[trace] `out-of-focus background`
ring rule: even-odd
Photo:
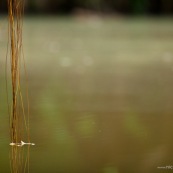
[[[30,104],[30,119],[31,141],[37,144],[30,149],[30,173],[36,173],[132,173],[146,173],[169,172],[173,167],[173,40],[173,22],[172,18],[173,8],[173,1],[169,0],[26,0],[23,30],[23,41],[25,60],[27,69]],[[6,0],[0,0],[0,7],[0,114],[0,148],[1,152],[0,163],[0,172],[6,173],[10,172],[9,157],[9,145],[8,116],[5,86],[5,61],[8,37],[8,24]],[[24,73],[22,73],[21,82],[22,87],[26,87]],[[10,84],[10,76],[8,72],[7,79]]]
[[[130,15],[143,14],[155,15],[162,14],[168,15],[173,13],[173,2],[170,0],[25,0],[25,11],[28,13],[40,13],[45,14],[43,13],[67,14],[92,12],[95,13],[106,13],[110,14],[110,13],[114,14],[117,13]],[[1,0],[0,4],[0,8],[1,12],[7,11],[7,4],[6,0]]]

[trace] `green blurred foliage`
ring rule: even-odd
[[[145,14],[147,11],[149,4],[148,0],[132,0],[132,5],[133,13],[136,14]]]
[[[169,0],[26,0],[26,11],[32,13],[59,13],[70,14],[74,12],[78,9],[89,10],[91,10],[104,13],[112,13],[133,14],[172,14],[173,12],[173,1]],[[2,0],[0,3],[0,12],[8,11],[7,10],[7,2],[6,0]]]

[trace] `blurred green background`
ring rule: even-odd
[[[30,105],[31,142],[37,143],[30,150],[30,173],[37,173],[143,173],[155,173],[168,170],[161,170],[157,167],[173,165],[173,105],[173,36],[172,7],[173,1],[166,0],[138,1],[116,0],[75,1],[31,0],[26,2],[26,14],[33,14],[24,16],[23,35],[24,54],[27,68]],[[0,1],[0,7],[2,14],[0,18],[0,120],[0,148],[1,152],[0,163],[0,173],[10,173],[9,154],[9,133],[8,129],[9,125],[7,108],[5,80],[5,61],[8,38],[8,20],[6,14],[6,1]],[[21,86],[25,89],[25,78],[22,70],[21,79]],[[10,75],[8,71],[7,79],[10,84]],[[49,15],[55,13],[63,14],[65,15]]]
[[[155,15],[162,14],[169,15],[173,13],[173,1],[171,0],[25,0],[25,2],[26,6],[25,11],[29,13],[43,13],[41,14],[48,13],[52,13],[71,14],[81,12],[99,12],[105,14],[124,14],[129,15],[127,14],[136,15],[136,14]],[[1,0],[0,5],[0,11],[3,12],[7,11],[7,4],[6,0]]]

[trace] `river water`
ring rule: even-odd
[[[36,145],[30,147],[29,173],[128,173],[153,173],[173,169],[173,105],[173,24],[171,19],[123,19],[117,18],[113,19],[101,19],[97,17],[88,18],[26,17],[24,20],[23,37],[25,60],[27,68],[30,106],[30,125],[31,139]],[[1,152],[0,163],[0,172],[6,173],[10,172],[10,166],[9,153],[11,149],[8,130],[9,126],[5,88],[5,61],[7,38],[7,20],[1,17],[0,34],[0,50],[1,54],[0,59],[0,115],[1,124],[0,129],[0,148]]]

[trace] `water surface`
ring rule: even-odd
[[[173,128],[172,124],[173,120],[173,109],[172,105],[173,101],[173,24],[171,20],[167,19],[105,19],[95,18],[87,19],[46,17],[28,18],[26,17],[24,21],[24,49],[28,75],[28,83],[30,96],[31,136],[32,142],[36,143],[36,146],[30,148],[30,172],[45,173],[121,173],[154,173],[167,170],[160,170],[156,167],[162,166],[173,165]],[[0,77],[1,85],[0,89],[1,99],[0,110],[1,114],[0,141],[0,148],[1,152],[0,163],[0,172],[6,173],[10,172],[9,165],[9,147],[8,119],[5,88],[5,75],[4,71],[7,37],[7,26],[6,19],[2,19],[2,25],[0,25],[0,45],[1,58]]]

